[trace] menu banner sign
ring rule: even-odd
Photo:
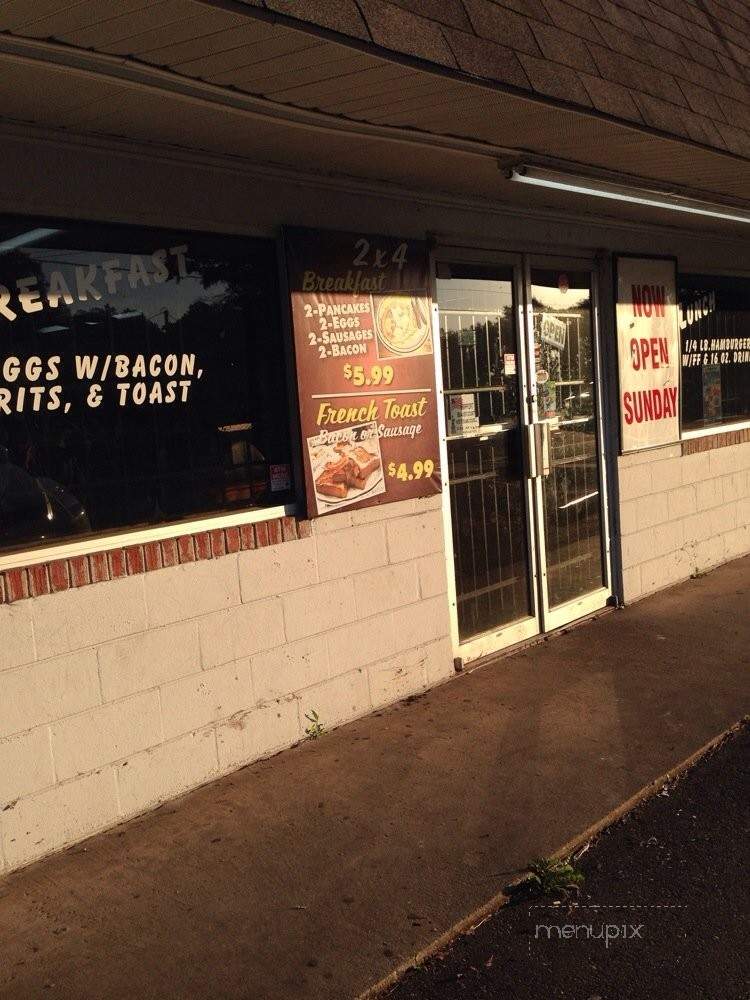
[[[349,509],[436,494],[440,491],[438,434],[427,245],[421,242],[381,236],[292,228],[284,231],[294,335],[308,513],[312,517]]]
[[[680,346],[676,278],[676,264],[673,260],[621,257],[617,261],[617,329],[619,372],[619,396],[621,448],[624,453],[676,442],[680,439]]]

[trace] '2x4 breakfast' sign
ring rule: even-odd
[[[427,244],[381,236],[302,229],[286,229],[285,240],[297,369],[308,516],[318,516],[340,510],[435,494],[440,491],[437,418]]]
[[[619,398],[621,445],[622,452],[629,452],[676,442],[680,437],[680,348],[676,278],[676,264],[675,260],[629,257],[619,257],[617,261],[617,328],[619,371]]]

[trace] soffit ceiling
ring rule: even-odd
[[[660,136],[597,116],[560,107],[378,55],[323,36],[258,18],[255,9],[238,3],[230,10],[197,0],[81,0],[63,5],[59,0],[0,0],[0,105],[3,119],[76,133],[123,137],[161,146],[175,146],[307,169],[514,201],[522,197],[503,177],[497,164],[529,160],[574,166],[584,164],[631,178],[739,204],[750,198],[750,161]],[[560,204],[560,196],[523,189],[523,202]],[[622,208],[620,216],[643,217],[643,211]]]

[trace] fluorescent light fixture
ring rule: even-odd
[[[61,232],[63,230],[44,228],[36,228],[4,241],[0,242],[0,254],[9,252],[13,250],[48,238]]]
[[[699,216],[750,224],[750,211],[697,200],[667,193],[600,180],[582,175],[569,174],[562,171],[533,166],[521,165],[511,169],[508,176],[511,181],[555,190],[680,212]]]

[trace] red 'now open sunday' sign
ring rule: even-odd
[[[679,402],[680,351],[675,262],[671,260],[621,257],[617,262],[617,326],[619,373],[619,397],[621,448],[624,453],[676,442],[680,438]]]

